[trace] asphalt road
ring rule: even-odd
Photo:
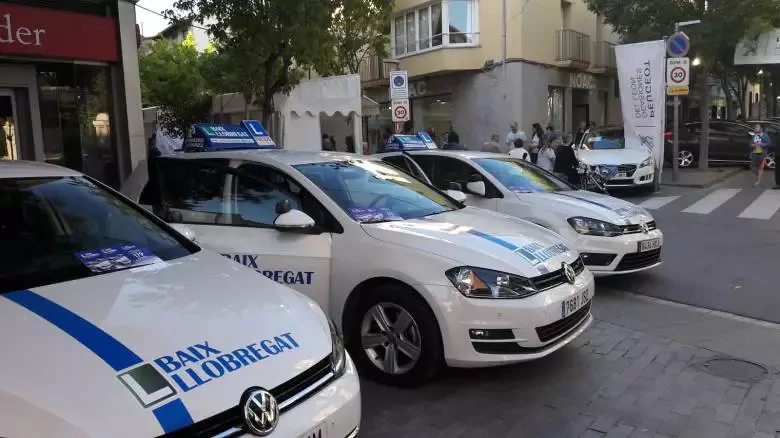
[[[780,322],[780,211],[775,212],[775,206],[780,208],[780,192],[769,190],[773,182],[772,175],[766,175],[763,188],[751,188],[754,176],[748,172],[743,172],[712,188],[706,189],[663,188],[649,200],[647,196],[617,195],[638,204],[646,201],[655,208],[650,210],[665,235],[665,243],[662,255],[663,265],[646,273],[600,279],[598,283],[601,287],[642,294],[772,322]],[[739,215],[763,218],[746,218]]]

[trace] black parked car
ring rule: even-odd
[[[709,134],[709,163],[749,164],[749,146],[751,133],[755,122],[742,122],[719,120],[711,120]],[[699,161],[701,122],[691,122],[680,125],[680,131],[679,152],[677,158],[680,168],[692,167]],[[770,122],[762,122],[774,145],[780,144],[780,123]],[[673,149],[672,132],[665,132],[665,158],[668,163],[672,162]],[[767,161],[767,167],[771,169],[775,168],[775,151],[770,151]]]

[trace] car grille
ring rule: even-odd
[[[590,301],[574,313],[565,318],[559,320],[553,323],[535,329],[538,336],[541,342],[548,342],[561,336],[569,331],[580,323],[590,313],[591,303]]]
[[[587,320],[590,307],[590,303],[587,303],[584,307],[570,317],[575,318],[567,321],[574,321],[574,325],[568,325],[568,327],[559,332],[558,339],[551,343],[537,347],[522,347],[519,343],[514,341],[502,342],[480,342],[472,341],[472,345],[476,352],[483,354],[495,354],[499,355],[514,354],[537,354],[551,349],[563,341],[566,334],[571,332],[582,326]],[[578,321],[575,315],[581,315]]]
[[[331,370],[330,356],[327,356],[310,368],[292,379],[270,390],[271,394],[276,398],[281,413],[288,411],[298,404],[304,401],[326,386],[334,377]],[[244,434],[244,422],[240,405],[234,407],[181,429],[161,436],[160,438],[229,438]]]
[[[567,282],[563,268],[559,269],[559,270],[530,279],[540,292],[559,286]],[[579,275],[584,269],[584,264],[581,258],[579,256],[571,265],[577,275]]]
[[[619,165],[618,168],[618,172],[622,173],[626,173],[627,177],[632,177],[638,166],[634,165]]]
[[[643,232],[641,224],[632,224],[630,225],[622,225],[621,228],[624,234],[635,234]],[[649,232],[657,229],[656,221],[650,221],[646,223]]]
[[[627,271],[649,267],[661,261],[661,248],[653,250],[644,252],[627,254],[621,260],[616,269],[616,271]]]

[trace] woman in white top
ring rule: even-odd
[[[522,139],[515,139],[514,142],[514,148],[508,152],[510,157],[522,159],[529,162],[530,155],[528,151],[523,147],[524,143]]]
[[[561,140],[555,139],[551,144],[543,143],[540,149],[536,164],[549,172],[553,172],[556,157],[555,152],[555,148],[561,144]]]

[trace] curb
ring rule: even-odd
[[[620,291],[615,289],[603,288],[617,295],[625,296],[652,303],[666,305],[674,307],[687,309],[698,313],[707,314],[724,318],[734,320],[772,329],[780,330],[780,324],[762,320],[746,317],[739,315],[721,311],[680,303],[659,298],[628,292]]]
[[[669,182],[666,183],[662,181],[660,184],[662,186],[674,187],[695,188],[708,188],[726,180],[731,177],[743,171],[741,168],[737,168],[722,172],[721,171],[722,175],[705,184],[688,184]]]

